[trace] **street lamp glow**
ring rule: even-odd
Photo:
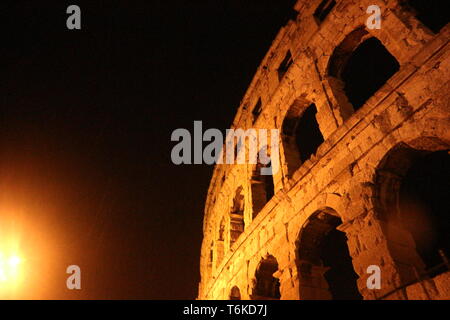
[[[14,254],[8,255],[3,254],[5,253],[0,252],[0,289],[5,289],[15,287],[20,281],[20,272],[22,260],[18,255]]]
[[[9,258],[9,261],[8,261],[11,268],[18,268],[16,267],[20,264],[21,260],[18,256],[13,256]]]

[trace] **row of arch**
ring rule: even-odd
[[[363,27],[359,27],[349,34],[335,49],[329,60],[326,77],[340,109],[350,110],[349,115],[361,108],[368,99],[390,78],[399,70],[400,64],[392,54],[383,46],[382,42],[372,35]],[[283,147],[285,168],[285,176],[289,179],[301,165],[315,153],[324,140],[317,117],[318,110],[315,104],[300,97],[289,108],[282,123],[281,134],[281,142]],[[233,196],[233,203],[226,218],[221,219],[216,239],[211,244],[209,266],[211,267],[214,261],[219,264],[227,250],[226,245],[233,246],[246,227],[244,218],[245,202],[243,189],[240,185]],[[269,175],[261,176],[256,166],[253,171],[250,185],[251,197],[251,219],[254,219],[264,206],[271,199],[275,192],[273,176]],[[289,51],[280,66],[279,77],[282,78],[289,68],[292,61],[291,53]],[[261,112],[261,99],[253,111],[254,122]],[[392,181],[392,177],[388,178],[380,174],[381,179]],[[401,197],[399,195],[395,200],[397,207]],[[412,225],[412,221],[405,224]]]
[[[360,26],[348,35],[334,50],[329,61],[325,75],[345,119],[350,116],[352,112],[357,111],[399,68],[399,64],[393,55],[383,46],[382,42],[371,34],[364,26]],[[419,23],[420,27],[436,34],[448,23],[448,18],[445,12],[444,1],[415,0],[398,0],[400,13],[399,18],[405,20],[406,25],[412,25],[407,19],[414,17]],[[336,1],[328,0],[323,0],[317,7],[314,13],[314,17],[319,25],[323,23],[326,18],[336,6]],[[291,51],[287,50],[276,71],[280,82],[286,74],[294,61]],[[262,101],[259,97],[252,110],[253,124],[262,112]],[[404,12],[408,13],[405,19]]]
[[[430,278],[447,271],[443,258],[450,255],[450,221],[449,217],[450,199],[450,144],[435,138],[422,137],[412,143],[416,146],[428,145],[428,148],[414,147],[405,143],[400,143],[390,150],[382,160],[376,171],[377,206],[381,220],[396,230],[395,241],[388,242],[392,259],[399,262],[398,272],[403,283],[412,281],[414,272],[427,273]],[[358,277],[354,270],[345,232],[339,230],[342,220],[336,211],[327,207],[313,213],[303,225],[297,238],[295,255],[299,286],[299,295],[301,299],[362,299],[357,284]],[[279,268],[275,255],[269,255],[260,261],[254,276],[250,299],[280,299],[280,281],[276,275]],[[237,299],[241,297],[239,288],[235,286],[230,290],[229,299]],[[402,245],[402,251],[391,247],[398,244]],[[388,239],[393,235],[386,235]]]
[[[358,110],[367,99],[371,96],[394,74],[399,70],[399,64],[379,40],[369,34],[364,27],[360,27],[346,37],[344,41],[336,49],[330,60],[328,69],[331,86],[336,92],[336,96],[340,106],[348,105],[353,110]],[[289,179],[303,163],[316,153],[318,148],[324,141],[324,137],[321,131],[317,117],[318,110],[315,104],[300,97],[294,101],[285,115],[281,129],[281,142],[284,155],[285,170],[284,175]],[[275,193],[274,175],[260,175],[260,168],[257,164],[253,169],[250,183],[251,193],[251,203],[252,219],[254,219]],[[283,74],[288,71],[283,66]],[[367,65],[371,64],[372,68],[367,69]],[[346,94],[341,93],[343,87]],[[361,74],[360,69],[366,73]],[[260,110],[260,102],[257,106]]]
[[[305,299],[360,299],[363,297],[359,294],[356,284],[357,276],[353,268],[346,241],[345,234],[337,228],[342,222],[336,212],[329,208],[324,208],[311,216],[301,229],[296,245],[296,263],[299,282],[300,298]],[[274,255],[268,255],[260,261],[254,276],[250,298],[254,300],[275,300],[281,298],[280,281],[276,274],[279,269],[278,261]],[[239,287],[235,286],[230,290],[229,299],[234,300],[241,299]]]
[[[400,68],[400,64],[379,39],[369,32],[365,26],[360,26],[348,34],[344,39],[334,50],[329,60],[325,77],[341,112],[345,120],[353,113],[359,110],[369,98],[373,96]],[[286,113],[281,128],[281,140],[283,148],[286,171],[285,176],[289,179],[303,163],[316,153],[318,148],[325,141],[317,118],[318,110],[315,104],[301,97],[295,100]],[[447,24],[448,20],[443,14],[444,10],[442,1],[431,4],[426,0],[406,0],[400,2],[402,8],[409,11],[434,33],[438,32]],[[252,217],[254,218],[274,194],[274,182],[272,176],[259,176],[259,169],[255,168],[252,174],[251,182],[252,204]],[[324,0],[318,6],[314,14],[321,23],[336,5],[336,1]],[[293,63],[293,58],[289,49],[278,69],[278,75],[280,79],[286,74]],[[262,108],[260,98],[256,106],[259,112],[253,113],[254,117],[260,115]]]
[[[338,105],[342,112],[347,118],[362,107],[366,101],[378,91],[400,68],[400,64],[379,39],[374,36],[364,26],[360,26],[346,36],[344,40],[335,48],[329,60],[326,77]],[[299,167],[315,153],[324,140],[317,117],[318,110],[315,104],[302,98],[297,98],[289,108],[284,118],[281,129],[281,136],[286,166],[285,177],[290,178]],[[442,3],[429,4],[428,0],[410,0],[401,2],[402,7],[410,11],[431,30],[436,33],[446,25],[449,20],[441,13],[444,12]],[[251,182],[253,219],[274,194],[274,186],[273,177],[259,175],[259,168],[254,168],[252,175]],[[333,9],[336,3],[335,1],[324,0],[319,5],[314,14],[322,22]],[[280,79],[286,74],[293,63],[293,58],[289,49],[277,70]],[[261,99],[259,99],[253,111],[254,122],[262,110]]]
[[[342,114],[346,114],[345,120],[353,113],[360,109],[368,99],[382,87],[399,69],[400,65],[396,58],[386,49],[384,45],[363,26],[357,28],[346,37],[335,49],[329,60],[326,77],[335,99]],[[281,142],[284,162],[283,175],[289,180],[303,163],[316,153],[319,147],[325,140],[318,118],[318,109],[315,103],[299,96],[291,105],[284,116],[281,126]],[[252,204],[253,216],[254,218],[274,194],[274,185],[273,176],[261,176],[257,167],[253,172],[251,180]],[[287,72],[284,60],[282,63],[283,75]],[[289,50],[285,59],[293,60]],[[260,102],[257,107],[261,109]]]

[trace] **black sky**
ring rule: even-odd
[[[204,203],[213,168],[205,165],[175,166],[170,162],[171,132],[178,127],[192,130],[194,120],[203,120],[203,127],[225,129],[229,126],[255,71],[279,29],[291,18],[294,1],[269,0],[191,1],[109,1],[2,1],[0,12],[1,37],[0,62],[0,207],[4,216],[19,214],[35,229],[26,236],[24,251],[32,256],[45,249],[38,244],[44,243],[52,253],[51,262],[29,259],[28,264],[36,263],[30,284],[29,297],[103,299],[190,299],[196,297],[199,278],[199,261]],[[65,267],[75,263],[82,268],[82,290],[77,292],[65,290]],[[82,11],[82,31],[69,31],[66,27],[66,9],[69,4],[78,4]],[[32,295],[36,287],[45,288],[45,295]]]

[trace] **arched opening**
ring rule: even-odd
[[[338,47],[336,47],[330,60],[329,67],[330,84],[337,101],[344,110],[343,114],[348,113],[348,109],[355,111],[362,107],[366,101],[378,91],[386,82],[391,77],[399,70],[400,66],[396,59],[384,46],[377,38],[371,36],[365,28],[361,27],[350,33]]]
[[[274,188],[273,175],[271,171],[271,164],[270,160],[267,164],[262,164],[259,159],[254,168],[252,175],[251,183],[252,201],[252,218],[254,219],[259,213],[268,201],[273,197],[274,193]],[[269,174],[261,174],[261,169],[264,168],[269,169]]]
[[[298,124],[295,132],[296,142],[300,152],[300,157],[303,162],[309,159],[317,150],[317,149],[324,141],[322,134],[319,128],[319,125],[316,118],[317,110],[315,104],[310,104],[306,109],[298,121]]]
[[[435,33],[439,33],[439,32],[449,21],[447,11],[447,6],[444,4],[448,1],[442,0],[403,0],[402,5],[408,9],[413,12],[417,19],[421,21],[425,26]]]
[[[225,241],[224,237],[225,231],[225,221],[222,217],[219,227],[217,239],[216,244],[216,252],[217,256],[216,267],[220,264],[224,256],[225,250],[225,244],[224,246]]]
[[[327,209],[316,212],[309,218],[301,230],[297,244],[297,260],[299,279],[300,295],[300,299],[308,299],[326,300],[330,299],[345,300],[358,300],[362,298],[358,290],[356,281],[358,277],[353,268],[352,260],[347,245],[347,239],[345,233],[338,230],[337,227],[343,222],[332,209]]]
[[[290,50],[288,50],[283,60],[280,64],[278,70],[277,68],[278,78],[281,83],[281,81],[289,69],[293,62],[292,56]]]
[[[252,300],[277,300],[281,298],[280,291],[280,284],[279,279],[275,278],[274,274],[278,269],[278,264],[276,258],[270,255],[261,261],[259,265],[255,274],[255,284],[253,289]]]
[[[401,279],[405,282],[417,279],[417,273],[433,277],[447,270],[441,253],[448,257],[450,253],[450,221],[449,217],[450,197],[450,160],[449,149],[430,151],[416,149],[404,144],[399,144],[386,155],[377,171],[377,184],[382,213],[381,217],[388,223],[388,237],[391,254],[398,267]]]
[[[417,251],[425,264],[426,269],[430,269],[443,262],[438,250],[442,250],[448,257],[450,250],[450,156],[447,151],[438,151],[426,155],[415,161],[407,172],[401,183],[399,198],[399,207],[401,218],[404,222],[407,229],[410,230],[415,242]]]
[[[334,0],[323,0],[316,9],[313,15],[317,20],[319,23],[323,22],[328,15],[334,7],[336,5],[336,1]]]
[[[237,286],[233,286],[231,290],[230,289],[230,294],[229,299],[232,300],[241,300],[241,296],[239,288]]]
[[[262,101],[259,97],[255,105],[252,110],[252,122],[255,123],[262,111]]]
[[[387,80],[399,70],[399,63],[389,52],[378,39],[373,37],[366,40],[358,46],[356,50],[352,53],[342,72],[342,78],[345,84],[344,90],[355,111],[359,109],[365,102],[385,84]]]
[[[244,214],[244,205],[245,207],[244,199],[245,201],[242,185],[236,191],[235,195],[233,199],[233,203],[232,208],[230,214],[230,245],[233,245],[234,242],[236,242],[242,232],[244,232],[245,227]]]
[[[207,277],[211,276],[212,271],[213,267],[214,255],[214,244],[213,240],[210,244],[208,252],[207,263]]]
[[[288,172],[286,173],[290,178],[303,162],[309,159],[312,155],[316,153],[317,149],[324,141],[324,139],[319,127],[316,116],[317,112],[317,109],[314,103],[310,104],[302,99],[297,99],[289,109],[283,121],[282,130],[282,139],[284,154]]]

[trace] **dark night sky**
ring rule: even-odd
[[[279,29],[292,15],[293,0],[112,1],[20,1],[2,2],[0,10],[0,71],[0,223],[7,223],[19,217],[24,225],[23,249],[33,273],[29,276],[27,297],[104,299],[190,299],[196,297],[199,278],[199,261],[204,203],[213,168],[205,165],[177,166],[170,162],[171,132],[177,128],[193,129],[193,120],[202,120],[204,128],[227,129],[255,71]],[[82,291],[65,290],[65,267],[75,263],[82,268]],[[69,4],[78,4],[82,11],[82,31],[66,30],[66,9]]]

